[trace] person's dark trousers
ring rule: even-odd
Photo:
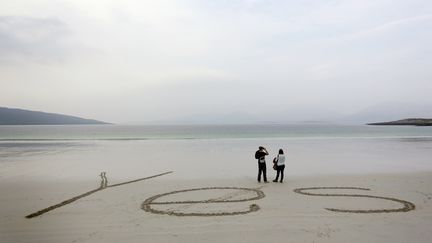
[[[278,182],[277,181],[279,177],[279,174],[281,174],[280,182],[283,182],[284,175],[284,171],[285,165],[280,165],[282,166],[277,166],[277,175],[274,181]]]
[[[266,164],[265,162],[263,163],[258,162],[258,182],[261,182],[261,172],[263,175],[264,182],[267,182],[266,171]]]

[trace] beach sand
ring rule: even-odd
[[[289,177],[282,183],[258,183],[254,177],[229,178],[225,179],[177,179],[174,173],[114,187],[108,186],[123,182],[107,175],[107,187],[68,204],[36,217],[29,219],[25,216],[101,186],[101,179],[96,174],[94,180],[80,180],[44,179],[20,180],[19,176],[5,180],[0,184],[0,242],[134,242],[337,242],[429,242],[432,238],[432,173],[345,175],[331,175],[311,177]],[[375,213],[347,213],[330,211],[325,208],[353,210],[382,210],[402,208],[403,204],[398,202],[368,197],[337,197],[304,195],[294,192],[295,189],[310,187],[357,187],[370,189],[369,191],[349,189],[327,189],[303,191],[313,193],[336,194],[358,194],[393,198],[407,201],[415,205],[415,209],[405,212]],[[205,190],[182,192],[155,198],[151,203],[148,198],[166,193],[195,188],[214,188]],[[158,214],[144,211],[146,199],[150,209],[172,214]],[[187,203],[172,204],[180,201],[190,201]],[[200,216],[177,216],[189,214]],[[164,202],[167,204],[153,204],[156,202]],[[237,189],[232,188],[246,188],[255,190]],[[153,175],[143,173],[143,177]],[[264,193],[260,198],[259,192]]]

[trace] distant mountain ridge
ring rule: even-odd
[[[86,119],[78,117],[60,114],[50,113],[43,112],[11,108],[0,107],[0,125],[62,125],[95,124],[110,124],[108,123],[91,119]]]
[[[341,117],[340,121],[348,123],[354,123],[361,124],[374,122],[387,121],[395,121],[403,118],[428,117],[432,117],[432,104],[426,103],[402,102],[387,102],[372,106],[350,115],[345,117]]]
[[[395,121],[386,122],[370,123],[367,125],[405,125],[424,126],[432,126],[432,119],[418,118],[406,118],[408,119],[404,119]]]

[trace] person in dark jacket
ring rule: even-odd
[[[257,177],[258,182],[261,182],[261,174],[263,174],[263,179],[266,184],[267,182],[266,169],[266,165],[265,156],[269,154],[265,148],[261,146],[260,146],[258,150],[256,151],[255,156],[255,157],[258,161],[258,179]]]

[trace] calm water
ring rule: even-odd
[[[133,126],[111,125],[81,125],[77,126],[0,126],[0,141],[55,140],[135,140],[158,139],[202,139],[225,138],[416,138],[421,137],[428,138],[432,137],[432,127],[396,126],[361,126],[327,125],[223,125],[217,126],[213,125],[191,126]]]
[[[432,127],[347,126],[331,125],[294,125],[176,126],[145,126],[94,125],[90,126],[0,126],[0,179],[28,178],[67,179],[93,179],[103,170],[118,179],[133,178],[169,170],[175,170],[174,177],[187,178],[256,177],[256,162],[253,155],[258,146],[262,145],[268,148],[270,154],[268,162],[275,156],[280,147],[286,151],[288,165],[286,170],[288,176],[309,176],[319,174],[386,173],[432,171]],[[269,165],[269,176],[274,174]]]

